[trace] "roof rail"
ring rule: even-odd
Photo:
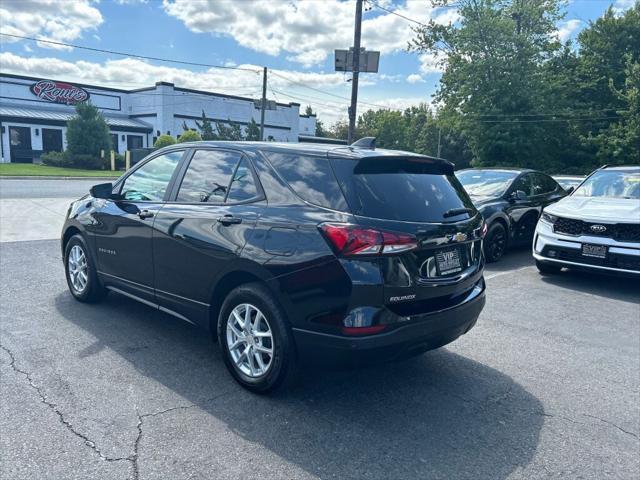
[[[375,150],[375,147],[376,137],[364,137],[352,143],[350,146],[355,147],[364,148],[368,149]]]

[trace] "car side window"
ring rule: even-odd
[[[269,153],[268,159],[278,173],[290,186],[296,194],[309,203],[342,211],[348,210],[342,191],[326,157],[322,157],[273,153]]]
[[[528,196],[532,196],[532,189],[531,174],[525,174],[516,179],[511,188],[511,192],[515,192],[519,190],[524,192]]]
[[[550,193],[556,189],[556,182],[551,178],[539,173],[532,174],[533,180],[533,195],[539,195],[546,194]]]
[[[133,201],[163,201],[166,191],[174,172],[185,151],[174,151],[155,157],[137,169],[127,177],[124,181],[120,192],[123,199]]]
[[[248,201],[257,197],[258,195],[254,176],[246,158],[242,158],[235,171],[229,188],[229,192],[226,201],[228,203],[241,202]]]
[[[192,158],[182,181],[176,200],[180,202],[197,203],[224,203],[231,182],[231,178],[241,157],[241,153],[221,150],[196,150]]]

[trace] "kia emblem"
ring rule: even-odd
[[[595,224],[590,226],[590,230],[595,233],[604,233],[607,229],[607,227],[603,225],[597,224]]]

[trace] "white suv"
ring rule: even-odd
[[[538,270],[543,274],[559,272],[562,267],[591,269],[606,272],[628,274],[640,277],[640,166],[614,167],[605,166],[595,171],[569,196],[545,208],[537,225],[533,243],[533,253]]]

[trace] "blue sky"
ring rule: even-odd
[[[263,64],[274,70],[269,82],[269,97],[311,105],[328,124],[346,116],[347,101],[341,98],[351,94],[347,75],[333,72],[333,48],[347,48],[352,42],[354,3],[348,0],[292,0],[255,2],[250,0],[76,0],[3,0],[0,4],[1,32],[142,55],[219,65],[238,66],[258,71]],[[260,74],[239,70],[220,70],[128,58],[116,55],[61,48],[48,44],[17,40],[1,36],[0,69],[5,72],[127,88],[147,86],[159,81],[173,81],[176,85],[248,96],[260,95],[261,79]],[[423,101],[428,102],[436,88],[440,73],[429,56],[406,51],[407,41],[412,37],[411,22],[369,4],[363,20],[363,47],[382,51],[379,74],[362,75],[359,111],[373,105],[400,108]],[[567,5],[565,19],[557,25],[561,40],[569,40],[612,5],[619,9],[631,7],[633,0],[574,0]],[[376,0],[377,5],[424,23],[430,18],[445,23],[456,19],[455,8],[432,9],[426,0]]]

